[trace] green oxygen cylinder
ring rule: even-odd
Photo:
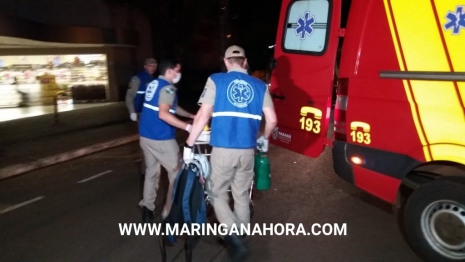
[[[271,181],[270,164],[268,156],[263,153],[259,151],[255,158],[255,163],[254,170],[255,176],[254,181],[255,179],[255,185],[257,190],[266,190],[270,189],[271,185]]]

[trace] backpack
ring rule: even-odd
[[[169,215],[163,221],[164,228],[169,224],[173,229],[176,224],[178,225],[178,234],[186,223],[190,229],[193,222],[201,225],[206,223],[206,208],[205,193],[203,183],[205,177],[202,165],[199,166],[199,161],[195,161],[188,165],[184,165],[177,176],[173,186],[172,199],[172,204]],[[193,236],[187,236],[186,241],[184,246],[186,254],[186,261],[192,261],[192,250],[195,243],[199,240],[200,236],[197,235]],[[171,244],[177,243],[176,236],[172,235],[165,235],[165,237],[162,236],[159,242],[162,255],[162,261],[166,261],[166,255],[165,238]],[[166,230],[162,231],[167,233]]]

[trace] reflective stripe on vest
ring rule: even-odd
[[[245,118],[249,118],[259,120],[263,119],[262,118],[262,116],[258,115],[251,114],[238,112],[216,112],[212,114],[212,117],[225,116],[238,117]]]
[[[159,107],[153,106],[147,103],[144,103],[143,106],[147,108],[151,109],[155,111],[159,111]],[[169,113],[170,112],[174,114],[176,111],[173,109],[169,109]]]
[[[145,91],[137,91],[138,94],[145,94]]]

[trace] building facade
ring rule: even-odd
[[[0,107],[9,107],[33,105],[51,105],[56,100],[68,103],[83,103],[99,101],[123,101],[130,77],[140,69],[144,59],[153,55],[150,21],[143,11],[124,2],[112,4],[105,0],[82,0],[78,1],[66,0],[0,0]]]

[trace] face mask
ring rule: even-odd
[[[173,79],[173,83],[175,84],[179,82],[181,78],[181,73],[177,73],[177,76]]]

